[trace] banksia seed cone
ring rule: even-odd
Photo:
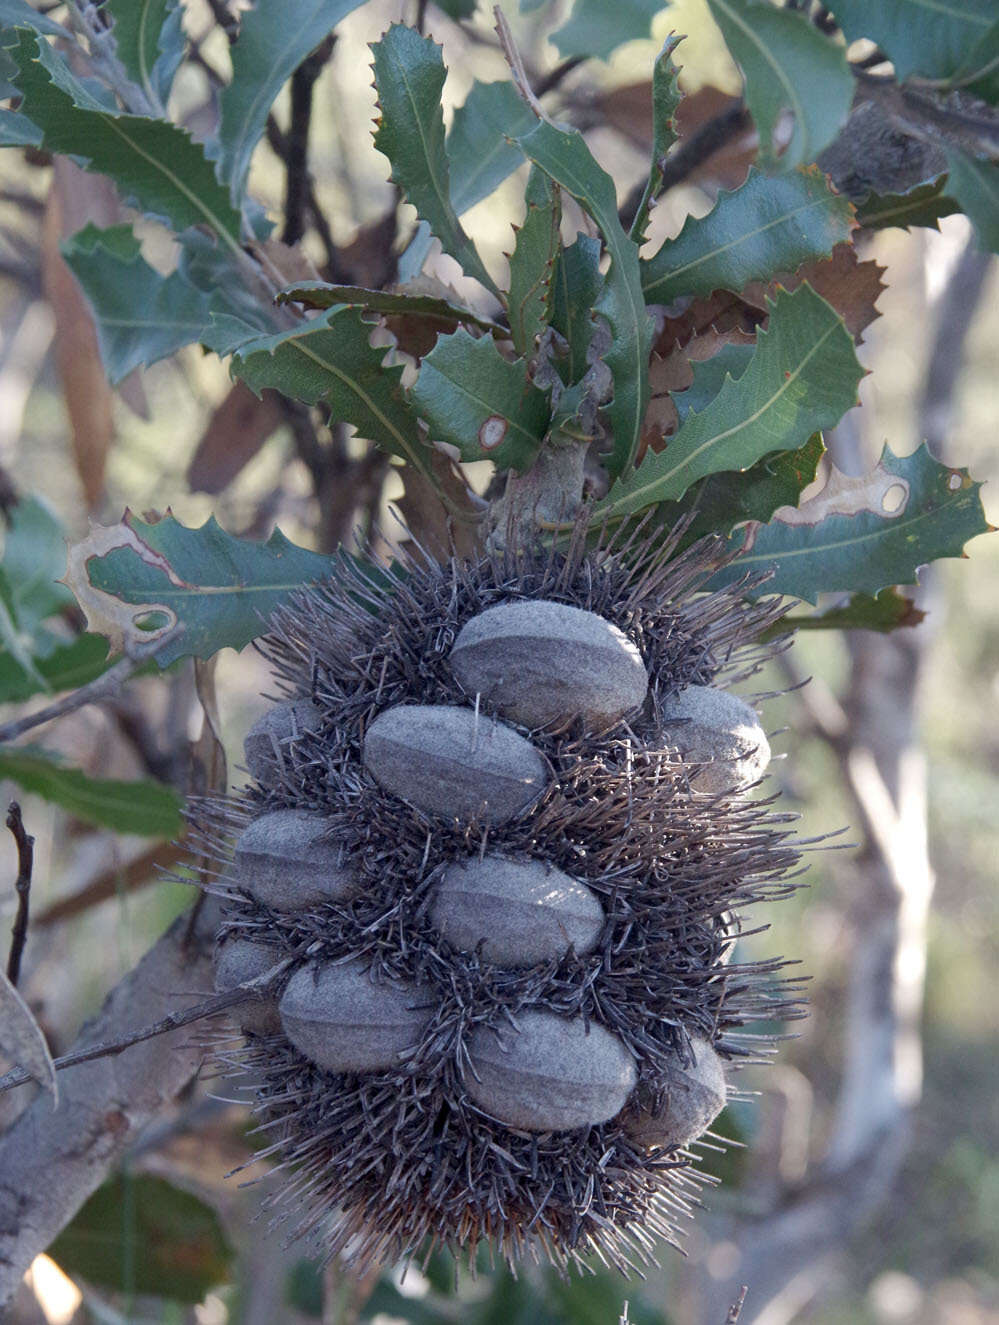
[[[202,833],[219,862],[216,890],[227,900],[217,959],[220,989],[280,967],[269,996],[234,1009],[246,1040],[221,1046],[220,1061],[255,1081],[256,1106],[289,1185],[268,1199],[277,1212],[306,1207],[300,1228],[317,1233],[321,1248],[365,1267],[436,1242],[471,1252],[485,1238],[510,1260],[533,1248],[564,1268],[592,1252],[621,1267],[650,1259],[657,1238],[673,1239],[701,1184],[688,1149],[725,1104],[725,1069],[760,1054],[762,1041],[740,1029],[755,1021],[798,1014],[794,982],[777,975],[781,962],[731,963],[737,913],[748,904],[786,895],[797,856],[783,817],[741,793],[762,774],[770,751],[753,710],[716,686],[752,674],[767,653],[753,642],[780,615],[772,603],[747,607],[736,588],[704,589],[716,562],[711,544],[679,554],[662,539],[589,547],[582,529],[567,552],[496,553],[467,564],[412,561],[393,575],[344,557],[335,578],[279,611],[265,647],[287,696],[250,732],[245,753],[255,781],[242,797],[203,806]]]

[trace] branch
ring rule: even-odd
[[[6,824],[16,843],[18,859],[18,872],[15,884],[15,890],[18,900],[18,907],[12,931],[12,938],[6,973],[11,984],[16,986],[19,977],[21,961],[27,936],[29,913],[29,900],[32,878],[34,838],[25,832],[19,803],[12,801],[9,806]]]
[[[305,231],[305,212],[314,196],[310,188],[310,176],[308,166],[308,142],[310,130],[314,87],[333,51],[336,39],[334,35],[329,37],[297,68],[292,76],[290,88],[291,105],[289,127],[285,140],[286,189],[285,200],[285,221],[282,237],[284,243],[292,245],[300,240]]]
[[[8,743],[30,730],[85,706],[113,697],[155,650],[151,648],[147,653],[123,657],[99,677],[41,709],[0,726],[0,743]],[[164,636],[156,641],[156,648],[168,637]]]

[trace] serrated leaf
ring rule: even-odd
[[[611,263],[594,309],[606,319],[612,332],[612,343],[604,358],[614,383],[614,398],[605,408],[612,448],[602,459],[612,478],[630,469],[639,448],[643,418],[649,397],[648,365],[652,339],[652,323],[645,309],[641,288],[637,245],[626,236],[618,218],[616,193],[613,181],[598,165],[578,130],[562,130],[543,120],[533,130],[518,140],[525,155],[576,199],[593,218],[602,233]]]
[[[300,303],[311,309],[326,309],[342,304],[393,316],[414,316],[452,326],[456,324],[469,324],[506,337],[510,336],[506,329],[464,306],[447,299],[430,295],[365,289],[361,287],[329,284],[319,281],[300,282],[276,294],[277,303]]]
[[[0,109],[0,146],[7,147],[30,146],[39,146],[43,139],[42,131],[23,114],[7,109]],[[16,93],[16,88],[12,90]]]
[[[397,183],[449,255],[494,293],[499,293],[470,238],[463,230],[451,199],[449,162],[445,148],[445,134],[441,97],[446,75],[440,46],[410,27],[393,23],[381,40],[372,44],[374,73],[381,114],[374,137],[375,145],[391,162],[393,182]]]
[[[161,110],[168,98],[173,79],[184,53],[185,39],[181,23],[183,10],[176,0],[105,0],[105,9],[114,19],[113,32],[117,55],[131,78],[146,94],[152,107]]]
[[[50,44],[23,30],[13,54],[19,68],[18,81],[24,111],[43,131],[45,149],[74,155],[87,169],[110,175],[127,199],[181,231],[195,225],[207,225],[234,253],[240,254],[240,215],[231,206],[226,190],[217,182],[212,165],[187,132],[165,121],[108,111],[72,73]]]
[[[677,139],[676,115],[683,98],[679,85],[679,71],[673,61],[672,56],[682,37],[671,33],[653,64],[652,87],[652,152],[649,176],[629,232],[629,237],[640,244],[645,242],[649,210],[652,199],[658,195],[662,185],[666,155]]]
[[[252,154],[264,131],[271,106],[287,79],[343,18],[359,6],[362,0],[256,0],[254,6],[243,14],[237,40],[232,48],[232,79],[219,96],[218,161],[219,177],[230,184],[233,201],[243,197]]]
[[[560,246],[561,207],[558,192],[541,172],[532,169],[526,197],[526,213],[521,227],[517,229],[514,250],[510,257],[509,292],[507,302],[511,336],[519,355],[531,355],[538,338],[549,320],[553,266]]]
[[[164,278],[141,257],[140,244],[129,225],[119,225],[102,230],[91,223],[60,248],[64,258],[81,286],[93,310],[101,356],[110,381],[116,385],[135,368],[157,362],[184,345],[197,341],[211,320],[213,297],[193,286],[177,270]]]
[[[770,167],[785,169],[812,162],[834,137],[848,116],[856,85],[843,50],[830,41],[802,13],[748,0],[708,0],[710,11],[721,30],[729,50],[743,72],[747,105],[760,136],[760,161]],[[780,157],[775,135],[782,116],[789,111],[793,118],[791,137]]]
[[[234,1255],[216,1213],[199,1198],[153,1175],[117,1175],[95,1191],[48,1249],[48,1253],[64,1271],[103,1288],[191,1304],[201,1303],[210,1289],[230,1279]]]
[[[620,46],[628,41],[648,39],[652,20],[662,7],[662,0],[617,0],[612,4],[605,0],[575,0],[571,15],[566,23],[552,34],[550,39],[563,57],[578,56],[590,56],[606,60]]]
[[[61,37],[66,37],[66,29],[47,16],[41,13],[24,0],[0,0],[0,27],[11,28],[31,28],[38,32]]]
[[[960,210],[955,201],[946,195],[947,175],[942,175],[936,179],[919,184],[902,194],[870,194],[857,205],[857,222],[860,227],[873,229],[896,226],[907,229],[911,225],[938,228],[939,219]]]
[[[874,41],[893,63],[897,78],[901,81],[916,75],[936,79],[947,79],[966,69],[969,58],[975,53],[979,54],[981,68],[999,53],[999,42],[991,52],[982,48],[983,39],[995,31],[996,13],[994,0],[881,0],[874,5],[867,0],[834,0],[828,6],[849,42],[865,37]]]
[[[385,366],[386,347],[373,348],[370,343],[373,324],[364,320],[357,309],[339,306],[290,330],[244,342],[234,354],[230,373],[246,382],[257,394],[267,386],[306,403],[328,402],[334,418],[352,424],[361,435],[426,470],[428,460],[418,433],[417,422],[401,388],[402,366]]]
[[[456,447],[464,460],[490,459],[501,469],[512,468],[522,472],[531,466],[547,427],[550,411],[547,397],[530,383],[526,360],[506,361],[491,338],[476,339],[461,328],[453,335],[440,337],[434,350],[422,360],[419,375],[411,391],[412,402],[429,426],[432,439]]]
[[[754,279],[768,282],[780,272],[794,272],[802,263],[829,256],[836,244],[847,241],[853,224],[853,209],[849,201],[831,190],[824,174],[815,166],[769,178],[753,168],[743,186],[731,192],[721,192],[713,209],[701,218],[688,217],[677,238],[666,242],[651,259],[641,263],[643,289],[647,302],[670,303],[681,295],[706,295],[717,289],[738,291]]]
[[[58,1088],[56,1072],[46,1039],[35,1017],[5,973],[0,969],[0,1057],[13,1067],[19,1067],[30,1074],[34,1080],[53,1096],[53,1108],[58,1102]]]
[[[182,799],[171,787],[152,781],[124,781],[94,778],[79,769],[66,766],[59,755],[33,747],[0,746],[0,777],[10,779],[27,791],[60,806],[77,818],[125,833],[166,838],[177,836],[182,828]]]
[[[948,146],[946,150],[949,171],[947,186],[948,194],[955,198],[973,225],[979,244],[983,250],[999,254],[999,164],[978,159],[960,149]]]
[[[455,211],[460,215],[492,193],[498,185],[523,163],[523,155],[512,139],[527,131],[535,122],[534,116],[509,80],[487,83],[476,80],[464,103],[456,108],[446,143],[446,151],[450,166],[451,197]]]
[[[914,627],[925,619],[926,613],[915,607],[913,600],[904,596],[894,587],[888,587],[875,596],[858,594],[852,595],[846,603],[823,612],[807,615],[789,614],[780,621],[778,628],[782,634],[785,630],[867,629],[885,633],[900,627]]]
[[[752,344],[731,343],[723,345],[716,354],[705,360],[691,361],[693,383],[687,390],[673,392],[673,400],[682,423],[690,413],[700,413],[719,394],[727,376],[735,380],[741,377],[752,360],[756,347]]]
[[[561,250],[556,260],[553,276],[552,326],[568,341],[568,379],[570,383],[579,381],[587,371],[587,353],[592,336],[594,307],[602,285],[600,266],[601,245],[598,238],[580,233],[573,243]]]
[[[266,630],[267,618],[291,594],[333,571],[332,559],[293,544],[277,529],[265,543],[230,536],[212,517],[200,528],[186,528],[171,516],[149,523],[128,512],[120,525],[107,527],[94,526],[86,539],[71,548],[66,580],[85,614],[89,631],[106,636],[113,652],[163,640],[154,658],[162,668],[183,656],[208,658],[225,646],[239,649]]]
[[[726,568],[713,582],[723,582],[747,571],[773,570],[774,575],[759,592],[786,594],[815,603],[820,593],[847,591],[873,595],[890,586],[916,583],[918,568],[936,559],[962,556],[965,541],[988,530],[979,494],[981,484],[972,481],[965,470],[951,468],[936,461],[924,445],[907,457],[896,457],[886,445],[877,469],[859,479],[831,479],[822,491],[792,512],[734,536],[734,543],[744,548],[735,568]]]
[[[727,379],[721,391],[699,415],[692,412],[662,452],[648,454],[635,473],[619,481],[595,510],[609,518],[632,514],[665,500],[678,500],[693,482],[709,473],[746,469],[771,452],[799,448],[814,432],[833,425],[856,401],[857,386],[862,375],[851,337],[835,311],[805,283],[792,293],[780,291],[771,304],[768,329],[760,332],[752,361],[738,381]]]

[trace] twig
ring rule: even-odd
[[[417,5],[415,22],[415,26],[418,32],[422,35],[424,34],[426,15],[428,4],[428,0],[417,0]]]
[[[19,977],[21,961],[27,935],[29,915],[29,900],[32,876],[34,838],[25,832],[19,803],[12,801],[9,806],[6,823],[15,840],[18,857],[18,872],[15,884],[15,890],[18,900],[18,907],[12,931],[12,938],[6,973],[11,984],[16,986]]]
[[[495,29],[499,38],[501,48],[513,75],[514,84],[521,97],[539,120],[552,122],[532,89],[521,54],[515,43],[510,27],[499,5],[495,5],[493,11],[496,22]]]
[[[575,55],[566,58],[546,74],[538,79],[536,85],[536,94],[539,98],[549,92],[556,89],[570,73],[586,61],[588,57],[581,55]]]
[[[99,677],[49,705],[37,711],[0,727],[0,743],[9,743],[26,732],[87,705],[101,701],[114,695],[146,659],[128,656],[121,659]]]
[[[738,1299],[731,1307],[725,1319],[725,1325],[737,1325],[741,1315],[748,1291],[748,1286],[741,1287]]]
[[[294,245],[305,232],[305,215],[310,199],[308,160],[308,144],[311,122],[314,87],[334,48],[335,36],[330,36],[301,63],[292,76],[290,90],[290,116],[288,132],[285,136],[286,191],[285,196],[285,221],[282,237],[284,243]]]

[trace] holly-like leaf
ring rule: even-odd
[[[381,40],[371,45],[374,57],[373,68],[381,113],[375,133],[375,146],[391,161],[393,182],[398,184],[449,255],[494,293],[499,293],[471,240],[463,230],[451,199],[449,162],[445,148],[445,134],[441,97],[446,75],[440,46],[411,27],[393,23]]]
[[[599,238],[579,233],[575,241],[559,252],[553,274],[552,324],[566,340],[568,347],[568,379],[570,383],[578,382],[587,371],[587,353],[592,335],[594,307],[601,289],[600,255],[601,247]]]
[[[749,571],[772,570],[774,575],[759,592],[787,594],[814,603],[821,592],[852,592],[874,595],[889,586],[917,583],[919,567],[941,558],[962,556],[965,541],[991,529],[984,517],[979,491],[981,485],[971,480],[966,471],[940,464],[924,445],[909,456],[896,457],[886,445],[876,470],[859,478],[849,478],[834,470],[822,491],[798,508],[784,511],[766,525],[750,526],[732,540],[744,549],[735,569],[729,566],[716,578],[720,583]]]
[[[32,747],[0,746],[0,777],[9,778],[25,790],[60,806],[77,818],[125,833],[166,838],[177,836],[182,828],[182,800],[172,788],[160,783],[144,780],[131,782],[94,778],[79,769],[66,766],[59,755]]]
[[[294,545],[277,529],[265,543],[233,537],[212,518],[199,528],[186,528],[171,516],[149,523],[127,512],[121,524],[109,527],[93,526],[87,538],[71,548],[66,580],[85,614],[88,630],[106,637],[113,653],[162,641],[154,657],[162,668],[183,656],[208,658],[225,646],[239,649],[266,630],[268,618],[287,597],[315,580],[329,575],[334,567],[333,559]]]
[[[429,426],[432,439],[456,447],[463,460],[492,459],[499,469],[528,470],[539,448],[549,421],[550,411],[548,397],[530,383],[525,359],[505,360],[490,337],[475,339],[462,328],[453,335],[440,337],[434,350],[422,360],[419,376],[411,391],[414,404]]]
[[[793,272],[803,263],[830,255],[835,245],[848,240],[853,223],[853,209],[849,201],[831,190],[824,174],[815,166],[770,178],[753,169],[743,187],[720,194],[712,211],[700,218],[688,217],[677,238],[666,242],[651,259],[642,263],[642,285],[647,302],[669,303],[682,295],[706,295],[717,289],[740,290],[752,280],[770,281],[778,272]]]
[[[412,316],[446,325],[471,324],[508,339],[509,333],[506,329],[462,305],[445,298],[429,295],[366,289],[361,287],[329,284],[319,281],[307,281],[281,291],[276,296],[277,303],[300,303],[311,309],[326,309],[342,304],[393,316]]]
[[[598,166],[581,134],[575,130],[562,130],[544,120],[518,140],[525,155],[575,198],[593,218],[602,233],[611,263],[594,310],[607,319],[612,335],[612,343],[604,358],[614,383],[614,399],[605,407],[612,448],[602,459],[612,478],[631,468],[641,440],[642,423],[649,397],[648,367],[653,325],[646,311],[641,288],[637,246],[623,231],[618,216],[614,181]]]
[[[23,29],[12,52],[19,69],[17,83],[23,97],[22,110],[43,130],[45,150],[73,155],[88,169],[111,176],[127,200],[179,230],[206,224],[234,254],[240,254],[240,214],[234,210],[206,155],[184,130],[166,121],[119,113],[102,104],[73,74],[51,45]]]
[[[616,0],[612,5],[605,0],[575,0],[572,12],[567,22],[549,38],[563,57],[578,56],[599,58],[605,60],[626,41],[648,39],[652,20],[662,7],[661,0]]]
[[[162,110],[169,94],[173,79],[184,53],[185,39],[182,27],[182,9],[176,0],[106,0],[104,9],[114,20],[113,32],[117,56],[134,82],[144,90],[152,108]]]
[[[515,228],[516,240],[510,259],[510,286],[507,302],[511,336],[519,355],[531,355],[538,338],[549,320],[553,266],[560,246],[561,205],[558,192],[541,172],[533,169],[529,180],[526,198],[526,212],[522,225]]]
[[[20,1067],[53,1096],[53,1108],[58,1103],[58,1088],[56,1072],[46,1039],[34,1015],[6,974],[0,969],[0,1057],[13,1067]]]
[[[710,11],[721,30],[730,52],[743,72],[747,105],[760,136],[760,160],[769,167],[788,168],[812,162],[834,137],[848,116],[856,85],[843,51],[812,25],[803,13],[749,0],[708,0]],[[782,116],[789,112],[793,117],[791,136],[782,153],[776,135]]]
[[[523,163],[523,154],[512,140],[528,131],[535,122],[535,117],[509,80],[490,83],[474,82],[465,102],[456,108],[446,143],[446,152],[450,165],[450,189],[454,210],[460,215],[495,191],[499,184]]]
[[[220,306],[222,301],[192,286],[178,270],[164,278],[141,257],[141,246],[127,223],[102,230],[90,223],[62,247],[63,256],[82,287],[93,310],[103,364],[112,383],[118,383],[136,367],[151,364],[175,352],[179,347],[198,340],[211,321],[211,308]]]
[[[97,1189],[47,1250],[62,1269],[100,1287],[192,1304],[201,1303],[210,1289],[229,1280],[234,1256],[216,1213],[199,1198],[149,1174],[117,1175]]]
[[[906,229],[912,225],[938,228],[938,220],[959,210],[958,204],[946,194],[947,175],[941,175],[937,179],[921,183],[902,194],[869,194],[857,207],[857,221],[859,226],[873,229],[897,226]]]
[[[232,49],[232,79],[219,96],[219,177],[230,183],[234,201],[243,197],[252,154],[263,133],[270,108],[285,82],[341,19],[358,7],[362,0],[258,0],[242,17],[238,38]]]
[[[888,587],[875,596],[859,594],[852,595],[845,603],[822,612],[810,614],[789,614],[780,621],[778,628],[781,634],[788,630],[865,629],[886,632],[902,627],[913,627],[925,619],[926,613],[915,607],[913,600],[901,594],[896,587]]]
[[[648,453],[636,472],[621,479],[596,509],[608,517],[633,514],[661,501],[679,499],[694,481],[711,473],[746,469],[771,452],[798,448],[815,432],[835,424],[856,401],[857,386],[862,375],[851,338],[838,314],[805,283],[792,293],[780,291],[770,307],[769,327],[760,332],[752,361],[738,380],[727,379],[718,395],[699,413],[691,413],[661,453]]]
[[[679,71],[671,58],[682,37],[671,33],[653,64],[652,89],[652,156],[649,176],[629,232],[630,238],[641,244],[645,239],[650,205],[661,189],[666,155],[678,137],[676,117],[683,95],[679,86]]]
[[[245,381],[257,394],[267,386],[312,405],[323,399],[329,404],[334,418],[352,424],[361,435],[426,470],[427,457],[418,433],[416,419],[404,396],[400,382],[402,366],[385,366],[386,347],[372,348],[370,341],[373,324],[364,320],[357,309],[341,305],[316,318],[273,336],[257,337],[242,344],[233,355],[231,374]]]
[[[673,398],[681,423],[691,413],[699,414],[720,392],[728,376],[735,380],[741,377],[752,360],[756,346],[750,343],[730,343],[722,346],[717,353],[705,360],[691,361],[693,382],[687,390],[675,392]]]
[[[999,252],[999,164],[977,159],[969,153],[955,147],[947,147],[946,152],[949,170],[947,188],[949,194],[956,199],[974,227],[979,245],[986,251]]]
[[[960,72],[966,76],[977,68],[982,69],[999,55],[999,31],[994,0],[949,0],[943,4],[927,0],[879,0],[875,5],[866,0],[831,0],[829,6],[849,43],[865,37],[874,41],[893,63],[897,78],[901,81],[916,75],[933,79],[948,79]],[[995,42],[993,49],[986,49],[982,44],[990,36]]]

